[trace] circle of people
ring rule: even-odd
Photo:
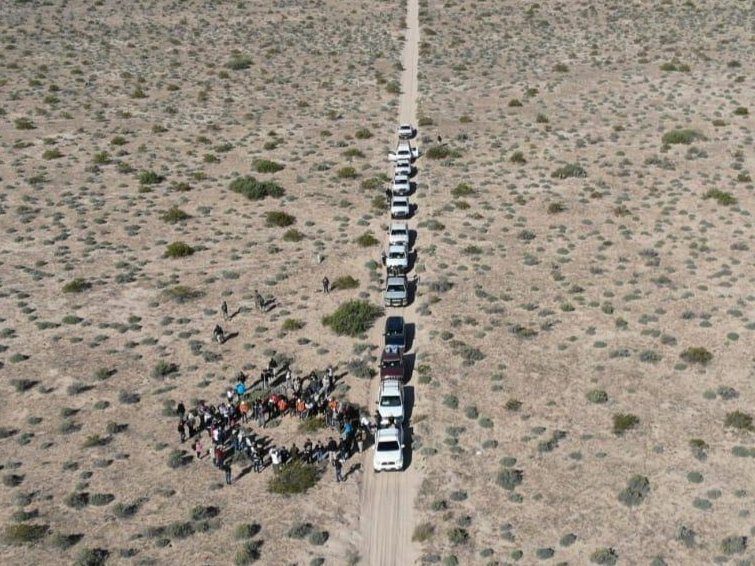
[[[379,413],[372,422],[366,415],[361,415],[358,407],[346,401],[340,401],[332,395],[337,382],[332,366],[320,375],[314,370],[307,376],[294,377],[290,365],[280,369],[274,356],[256,382],[248,387],[246,373],[240,372],[236,375],[235,384],[226,390],[224,401],[216,405],[200,401],[190,410],[180,401],[175,408],[179,418],[177,427],[181,443],[191,440],[191,447],[198,460],[211,456],[213,465],[224,471],[226,485],[233,482],[232,464],[237,460],[236,455],[243,455],[251,464],[251,469],[259,473],[269,466],[276,472],[292,461],[300,460],[309,464],[320,464],[327,460],[334,467],[337,482],[345,481],[342,465],[356,452],[362,453],[366,443],[380,423]],[[325,425],[337,432],[337,439],[332,436],[325,442],[306,438],[301,448],[294,442],[290,447],[273,445],[260,431],[265,429],[272,420],[287,416],[301,419],[324,418]],[[207,432],[207,445],[203,441],[203,432]],[[254,424],[258,427],[257,433],[250,428]],[[283,373],[283,383],[276,387]]]

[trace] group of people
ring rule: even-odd
[[[210,455],[214,465],[224,471],[226,484],[232,484],[232,462],[237,460],[236,455],[243,455],[254,471],[259,473],[269,466],[276,471],[292,460],[300,460],[310,464],[321,464],[327,459],[334,467],[337,482],[344,481],[343,464],[356,452],[362,452],[369,437],[375,426],[367,417],[360,416],[358,407],[332,397],[336,380],[332,366],[320,375],[314,371],[307,376],[294,377],[290,367],[280,368],[273,357],[266,368],[262,370],[258,381],[248,387],[246,374],[238,372],[234,385],[227,388],[224,402],[214,405],[201,401],[189,411],[182,402],[176,406],[178,432],[182,443],[189,440],[198,460]],[[273,419],[290,415],[299,419],[324,418],[326,426],[338,433],[324,442],[306,438],[300,448],[295,441],[290,447],[272,445],[269,439],[260,433]],[[207,433],[207,446],[203,441],[203,432]],[[251,430],[255,424],[258,431]]]

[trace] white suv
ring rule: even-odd
[[[403,470],[404,464],[403,452],[404,446],[402,429],[396,426],[377,430],[375,437],[375,447],[373,461],[373,467],[376,472],[382,471],[393,470],[399,471]]]

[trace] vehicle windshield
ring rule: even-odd
[[[396,236],[406,236],[407,232],[404,230],[400,230],[394,229],[393,231],[393,235]]]
[[[378,443],[377,448],[377,452],[390,452],[399,450],[399,445],[397,441],[384,441]]]
[[[401,406],[401,400],[399,396],[385,396],[381,398],[380,406],[385,407],[397,407]]]
[[[404,291],[404,287],[400,285],[390,285],[392,286],[388,286],[387,291],[391,293],[403,293]]]
[[[404,253],[400,251],[396,251],[398,252],[391,252],[389,256],[390,258],[395,259],[402,258],[404,257]]]
[[[382,366],[384,368],[399,368],[401,365],[401,360],[386,360],[388,361],[383,361]]]

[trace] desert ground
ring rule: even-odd
[[[459,0],[214,2],[7,1],[0,17],[0,445],[0,558],[3,564],[75,563],[328,564],[750,564],[755,561],[755,311],[753,85],[752,5],[734,0],[591,2]],[[372,411],[383,318],[355,336],[340,335],[322,321],[349,300],[382,305],[380,254],[388,221],[382,192],[391,170],[386,158],[399,120],[417,120],[420,150],[416,216],[418,293],[405,315],[415,327],[410,469],[374,477],[369,452],[348,462],[347,482],[336,483],[330,468],[304,493],[286,496],[269,492],[273,471],[245,474],[228,487],[210,462],[193,458],[176,433],[175,403],[219,402],[239,369],[254,375],[274,356],[301,374],[336,366],[337,396]],[[280,444],[331,436],[332,430],[305,430],[286,416],[265,432]],[[210,339],[218,322],[233,336],[221,346]],[[254,309],[256,289],[272,304],[266,313]],[[241,194],[244,179],[268,194]],[[337,285],[328,296],[320,291],[324,275]],[[233,316],[225,323],[218,308],[225,299]]]

